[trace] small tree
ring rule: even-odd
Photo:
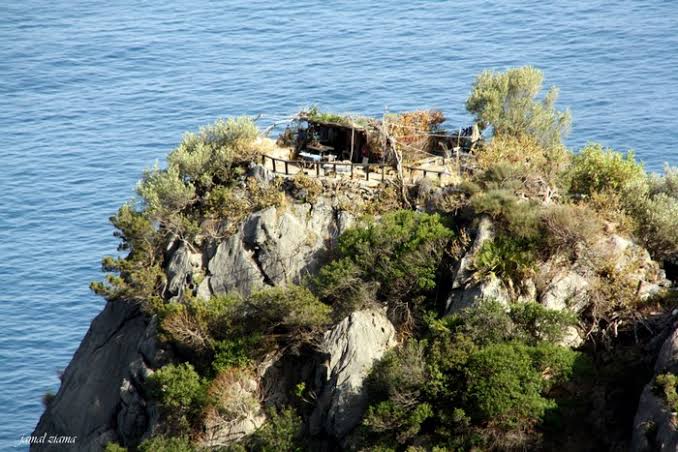
[[[543,85],[543,72],[530,66],[510,69],[503,73],[485,71],[478,76],[466,104],[467,110],[474,115],[481,128],[492,127],[496,136],[504,135],[517,137],[526,136],[534,138],[540,145],[549,148],[559,145],[562,137],[568,131],[571,120],[569,111],[560,112],[554,108],[558,95],[558,88],[551,87],[541,100],[537,99]]]

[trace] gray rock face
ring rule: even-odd
[[[326,354],[327,359],[319,369],[317,377],[319,385],[322,389],[310,421],[311,433],[317,434],[323,431],[337,438],[343,438],[359,423],[367,404],[367,395],[363,387],[363,383],[375,361],[379,360],[386,352],[397,344],[395,329],[383,312],[374,310],[356,311],[347,317],[325,334],[321,347],[322,352]]]
[[[64,373],[62,384],[56,396],[43,414],[33,434],[78,436],[76,444],[52,446],[39,444],[32,445],[31,450],[47,450],[100,451],[110,440],[133,446],[138,443],[145,432],[150,428],[155,415],[153,407],[148,406],[139,393],[143,382],[152,370],[147,366],[151,362],[156,365],[161,364],[166,358],[155,344],[155,324],[151,322],[139,311],[138,307],[120,302],[108,302],[104,309],[94,320],[89,330]]]
[[[202,253],[191,251],[188,246],[181,244],[172,256],[167,268],[167,276],[168,282],[167,289],[168,295],[179,295],[186,284],[190,285],[194,279],[194,274],[201,272],[202,260]]]
[[[134,447],[157,428],[159,417],[157,409],[143,394],[144,382],[153,371],[169,361],[166,353],[156,345],[156,322],[141,313],[137,307],[123,303],[109,303],[94,321],[64,374],[63,382],[56,396],[41,418],[34,435],[78,435],[77,443],[70,445],[60,445],[51,450],[100,451],[110,440]],[[218,243],[211,244],[201,251],[194,251],[181,244],[176,248],[166,268],[168,280],[166,296],[173,297],[197,283],[197,275],[207,274],[197,289],[198,296],[205,297],[234,290],[246,294],[264,286],[298,281],[318,266],[328,245],[344,229],[352,223],[351,214],[336,215],[330,206],[319,203],[313,206],[309,204],[292,204],[280,209],[271,208],[249,215],[237,233]],[[228,442],[230,438],[249,432],[261,424],[262,418],[259,412],[229,429],[212,429],[214,444]],[[251,175],[263,181],[269,180],[264,168],[253,168]],[[32,445],[32,450],[49,450],[48,445]]]
[[[646,385],[641,395],[633,424],[631,450],[635,452],[664,451],[678,451],[678,434],[676,414],[667,405],[663,397],[658,396],[653,389],[654,379]],[[655,375],[669,372],[678,373],[678,328],[665,340],[655,364]]]
[[[559,310],[569,309],[578,313],[582,311],[588,304],[588,295],[587,291],[590,284],[588,280],[582,276],[571,270],[566,269],[554,277],[551,281],[542,295],[541,302],[544,306],[550,309]]]
[[[452,291],[446,303],[449,314],[475,305],[479,300],[492,298],[507,305],[510,299],[508,292],[499,279],[493,275],[489,275],[479,280],[476,277],[474,265],[475,255],[485,242],[493,239],[495,235],[494,227],[489,217],[481,217],[476,230],[474,241],[470,249],[461,259],[454,273],[452,285]]]
[[[249,295],[252,291],[264,287],[264,279],[254,258],[254,252],[247,250],[242,240],[242,234],[235,234],[219,244],[214,255],[208,265],[209,277],[204,280],[197,291],[201,296],[215,294],[222,294],[233,290],[238,291],[244,295]]]
[[[206,298],[214,294],[222,294],[232,290],[246,295],[266,285],[281,285],[300,282],[303,277],[314,272],[319,266],[329,244],[347,227],[352,223],[352,217],[346,213],[336,215],[331,206],[319,202],[314,205],[308,204],[294,204],[281,208],[271,207],[254,213],[247,217],[239,231],[219,244],[208,264],[208,277],[198,286],[197,295]]]

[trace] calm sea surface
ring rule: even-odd
[[[665,161],[678,165],[678,2],[668,1],[585,1],[535,2],[511,0],[442,2],[292,1],[167,2],[163,1],[22,1],[0,4],[0,338],[0,450],[16,447],[21,435],[29,435],[42,412],[41,395],[58,388],[57,371],[65,367],[103,302],[88,291],[89,281],[99,278],[99,257],[116,252],[107,218],[131,195],[139,174],[174,147],[182,133],[221,116],[264,113],[281,117],[313,102],[331,110],[380,115],[386,106],[392,111],[433,107],[444,110],[452,126],[468,124],[463,105],[475,75],[483,69],[532,64],[546,71],[547,83],[561,87],[560,105],[572,107],[574,122],[568,144],[576,149],[591,139],[619,149],[633,148],[649,169],[660,170]]]

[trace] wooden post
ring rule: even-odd
[[[337,167],[335,162],[333,165],[333,169],[335,176],[336,179],[338,176],[337,171]]]
[[[288,169],[288,162],[286,161],[284,162],[285,168],[285,175],[288,175],[289,174]]]
[[[352,160],[354,152],[355,132],[355,130],[352,125],[351,132],[351,141],[350,156],[349,160],[352,164]]]
[[[272,160],[273,172],[276,173],[276,159],[274,158],[270,159]]]
[[[353,179],[354,177],[354,167],[353,162],[351,162],[350,167],[350,178]]]
[[[316,176],[319,177],[320,175],[320,162],[316,161]]]
[[[262,165],[265,166],[266,162],[266,155],[264,154],[262,154]]]
[[[369,163],[368,165],[364,167],[365,172],[366,176],[366,181],[369,181]]]

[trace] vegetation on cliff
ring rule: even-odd
[[[368,450],[413,450],[522,449],[568,442],[606,428],[585,420],[584,412],[604,409],[592,395],[609,390],[610,381],[624,372],[600,358],[602,349],[614,356],[619,324],[634,325],[645,308],[662,309],[660,293],[641,298],[638,272],[661,271],[635,255],[622,260],[607,253],[604,239],[615,232],[633,237],[647,248],[654,259],[675,262],[678,258],[678,172],[668,166],[663,176],[648,175],[632,153],[622,154],[593,143],[574,154],[561,143],[569,125],[569,113],[556,110],[557,89],[538,99],[544,77],[537,69],[526,67],[499,73],[485,72],[478,77],[466,106],[483,127],[492,128],[493,140],[475,152],[478,169],[454,187],[427,189],[423,181],[407,189],[412,204],[426,211],[409,210],[393,196],[388,204],[362,206],[362,211],[379,215],[362,217],[339,237],[318,272],[305,280],[243,294],[229,293],[204,300],[192,290],[169,294],[165,269],[169,251],[180,245],[199,250],[231,236],[248,214],[270,206],[282,207],[294,202],[292,193],[304,192],[296,199],[313,204],[325,195],[322,183],[301,175],[286,183],[277,178],[265,184],[247,172],[269,143],[261,139],[253,122],[245,118],[221,121],[186,136],[169,156],[166,168],[147,171],[137,189],[138,198],[122,206],[112,220],[125,257],[103,259],[106,281],[91,284],[94,291],[114,302],[136,302],[159,319],[161,337],[174,352],[177,361],[158,370],[149,378],[148,392],[160,409],[163,422],[156,434],[141,445],[140,450],[192,450],[208,444],[206,425],[236,423],[248,412],[260,416],[257,389],[249,389],[261,365],[273,355],[311,356],[325,331],[354,311],[367,308],[385,309],[399,333],[401,343],[374,367],[366,384],[370,403],[360,425],[345,444]],[[305,425],[315,400],[307,378],[295,381],[285,403],[268,407],[267,421],[254,433],[232,442],[226,450],[304,450],[330,438],[311,438]],[[468,309],[451,313],[447,302],[451,273],[471,248],[470,232],[481,217],[491,219],[495,233],[475,250],[470,265],[475,279],[497,278],[506,299],[483,299]],[[591,287],[581,309],[553,309],[536,302],[553,274],[571,265],[585,266]],[[578,327],[588,342],[575,352],[565,342],[565,336]],[[675,405],[675,379],[665,376],[656,381]],[[618,437],[598,440],[611,448]]]

